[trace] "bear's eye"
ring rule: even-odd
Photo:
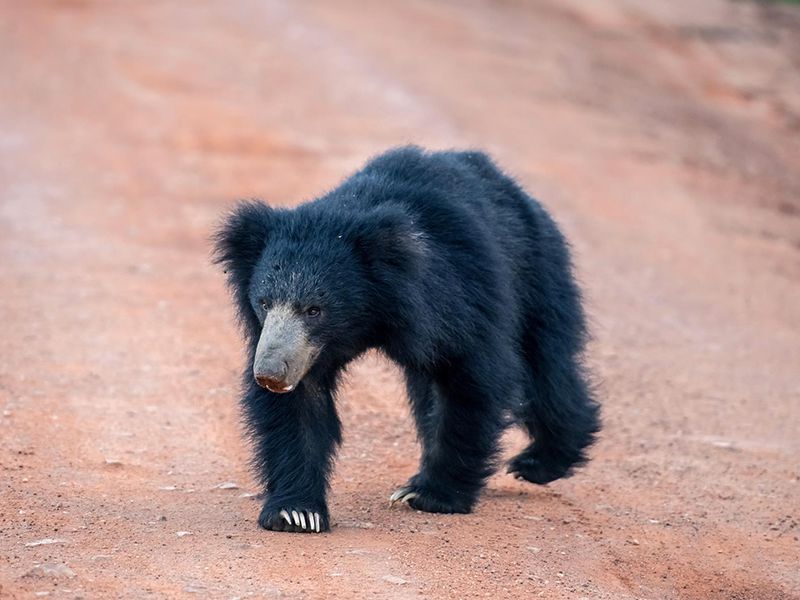
[[[306,311],[306,315],[313,318],[319,316],[321,312],[321,308],[314,306],[310,306]]]
[[[260,306],[265,310],[269,309],[268,308],[268,301],[265,299],[261,299],[259,302]]]

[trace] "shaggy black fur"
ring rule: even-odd
[[[429,512],[469,513],[497,462],[499,434],[515,420],[529,432],[533,442],[510,463],[509,472],[539,485],[567,476],[587,459],[585,453],[599,427],[598,406],[592,398],[580,362],[586,336],[580,293],[573,278],[567,244],[549,214],[480,152],[429,152],[406,146],[377,157],[331,192],[291,210],[273,209],[260,202],[241,203],[228,217],[216,235],[216,258],[226,269],[252,358],[245,369],[244,410],[256,447],[256,467],[268,493],[259,523],[270,529],[288,529],[278,516],[279,510],[320,512],[323,531],[329,527],[326,494],[333,457],[342,433],[333,398],[340,373],[349,362],[371,347],[379,349],[403,367],[422,450],[420,472],[409,481],[405,494],[411,507]],[[321,306],[322,316],[309,325],[309,339],[322,350],[296,390],[281,396],[261,388],[252,380],[251,365],[263,318],[262,301]]]

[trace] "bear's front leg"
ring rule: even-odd
[[[267,530],[314,533],[326,531],[331,527],[326,500],[327,487],[335,450],[341,439],[341,427],[331,394],[301,383],[292,393],[276,394],[252,384],[244,398],[246,415],[255,444],[255,468],[265,487],[266,497],[258,523]]]

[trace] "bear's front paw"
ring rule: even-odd
[[[323,511],[317,511],[300,507],[272,508],[265,505],[259,517],[259,525],[267,530],[306,533],[319,533],[329,530],[329,523],[327,514]]]
[[[398,502],[403,503],[416,510],[435,513],[460,513],[465,514],[471,512],[473,499],[466,494],[450,493],[443,493],[428,486],[410,484],[397,489],[389,498],[391,506]]]

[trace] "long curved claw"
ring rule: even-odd
[[[414,498],[418,496],[418,493],[411,486],[405,486],[398,489],[389,497],[390,505],[393,505],[397,502],[407,503]]]

